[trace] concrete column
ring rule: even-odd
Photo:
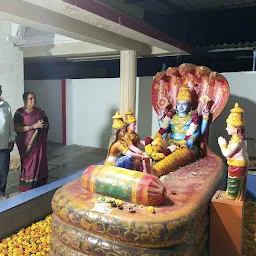
[[[19,108],[23,106],[22,94],[24,93],[24,73],[23,52],[19,48],[15,46],[11,40],[12,36],[12,30],[10,22],[0,20],[0,83],[2,86],[3,94],[3,98],[10,104],[12,111],[12,115]],[[11,155],[10,169],[17,169],[20,164],[19,156],[16,145]]]
[[[137,62],[136,51],[130,50],[124,50],[120,52],[120,112],[124,117],[124,113],[128,111],[129,107],[134,113],[135,111],[136,95],[136,86],[137,66]]]
[[[3,95],[4,99],[11,105],[12,112],[16,111],[19,107],[23,106],[22,94],[24,93],[24,73],[23,52],[19,48],[15,46],[10,39],[11,37],[11,22],[1,21],[0,19],[0,83],[3,88]]]

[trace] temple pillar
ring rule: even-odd
[[[124,113],[130,108],[134,113],[135,111],[136,95],[136,88],[137,66],[137,62],[136,51],[130,50],[124,50],[120,52],[120,112],[124,117]]]
[[[23,106],[22,94],[24,93],[24,73],[23,66],[24,68],[23,59],[23,53],[19,47],[15,46],[21,38],[24,31],[24,28],[22,28],[18,25],[14,25],[10,22],[0,20],[0,83],[2,86],[3,94],[3,98],[11,105],[12,115],[19,108]],[[16,145],[15,146],[14,150],[11,154],[10,169],[18,169],[20,165],[20,161],[19,156]]]
[[[0,68],[1,72],[0,73],[0,84],[2,85],[4,101],[5,99],[10,105],[13,113],[15,111],[23,105],[22,95],[24,92],[24,74],[23,65],[24,67],[23,58],[23,53],[20,48],[14,45],[14,39],[16,39],[17,30],[13,31],[12,23],[5,21],[0,21]]]

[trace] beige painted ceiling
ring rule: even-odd
[[[121,50],[131,49],[137,51],[138,56],[151,56],[176,55],[189,54],[182,43],[173,45],[166,42],[139,32],[134,29],[124,26],[121,22],[117,23],[100,16],[93,13],[76,7],[59,0],[1,0],[0,11],[0,18],[19,24],[27,29],[21,41],[15,43],[23,49],[25,58],[50,57],[68,57],[72,56],[83,57],[94,57],[118,56]]]

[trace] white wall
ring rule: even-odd
[[[68,80],[66,84],[67,100],[66,107],[67,105],[67,144],[75,144],[103,148],[107,148],[111,132],[112,117],[119,108],[120,80],[119,78],[112,78],[108,79],[78,79]]]
[[[120,78],[111,78],[109,79],[89,79],[67,80],[66,84],[67,100],[67,144],[77,144],[102,148],[107,148],[111,132],[112,117],[119,108],[120,86]],[[136,93],[137,97],[136,104],[136,116],[138,120],[137,127],[138,134],[143,138],[151,134],[152,118],[151,91],[152,77],[142,77],[137,78]]]
[[[137,77],[136,90],[136,108],[137,128],[137,132],[143,140],[146,136],[151,136],[152,130],[152,114],[151,93],[151,89],[153,78],[154,77],[139,77],[138,79]]]
[[[256,139],[256,114],[255,116],[256,108],[256,72],[233,72],[229,73],[222,73],[228,81],[230,88],[230,95],[229,100],[223,112],[219,118],[211,125],[210,138],[210,146],[216,153],[220,154],[219,148],[217,144],[217,139],[219,136],[223,136],[229,139],[229,135],[228,137],[225,130],[226,124],[226,119],[230,113],[230,111],[234,106],[236,102],[245,110],[244,117],[245,121],[246,135],[255,139]],[[256,151],[254,143],[248,139],[248,153],[252,156],[256,156]]]
[[[35,93],[37,98],[37,106],[44,110],[49,120],[50,127],[48,135],[48,141],[58,142],[62,143],[62,99],[61,80],[25,80],[25,91],[31,91]]]

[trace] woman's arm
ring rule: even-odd
[[[40,120],[39,121],[31,126],[23,126],[18,123],[15,123],[14,125],[14,129],[16,133],[19,133],[26,132],[30,130],[41,128],[42,130],[44,123],[44,121]]]
[[[15,113],[13,120],[14,125],[14,129],[16,133],[18,133],[25,132],[29,130],[29,126],[25,126],[21,125],[23,124],[23,116],[19,111],[18,109]]]
[[[14,125],[14,129],[16,133],[20,133],[30,131],[28,130],[34,129],[32,127],[28,126],[21,126],[21,125],[17,123],[15,124]]]

